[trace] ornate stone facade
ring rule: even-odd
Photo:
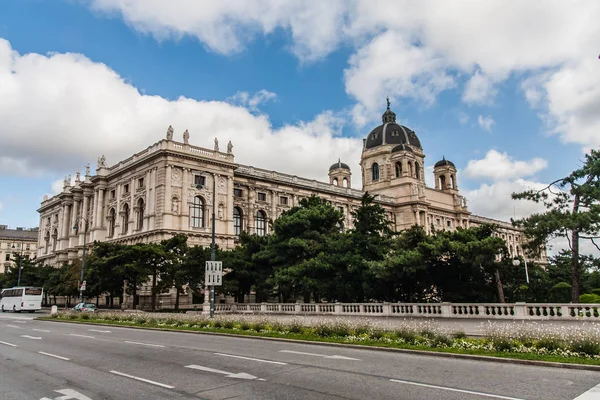
[[[9,229],[7,225],[0,225],[0,273],[4,273],[7,267],[13,266],[15,262],[15,254],[22,255],[27,258],[33,259],[36,255],[36,246],[38,242],[38,229],[36,228],[27,229],[23,228]]]
[[[99,158],[96,173],[92,176],[88,166],[82,179],[78,173],[73,183],[70,177],[65,178],[63,191],[54,197],[44,199],[40,208],[40,228],[37,251],[37,258],[51,264],[62,263],[81,256],[86,223],[87,231],[86,244],[98,240],[131,244],[139,242],[157,242],[177,233],[187,233],[191,245],[209,245],[211,240],[211,221],[214,208],[216,241],[221,248],[233,248],[240,231],[262,234],[269,233],[269,220],[273,220],[304,198],[315,194],[327,200],[344,213],[344,229],[352,226],[351,212],[358,207],[364,191],[369,191],[386,211],[393,228],[401,230],[416,224],[424,226],[426,230],[475,226],[489,221],[500,225],[500,235],[504,235],[512,254],[522,254],[523,235],[509,223],[475,216],[468,211],[466,200],[459,192],[455,165],[443,159],[434,166],[435,187],[426,186],[424,176],[424,152],[414,131],[395,123],[395,114],[388,108],[382,118],[383,124],[374,129],[364,141],[361,161],[362,190],[351,189],[351,169],[339,160],[329,168],[329,183],[235,163],[230,141],[225,152],[220,152],[217,138],[213,150],[189,145],[190,132],[183,132],[183,143],[174,140],[173,128],[168,128],[166,138],[109,167],[104,156]]]

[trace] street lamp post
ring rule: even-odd
[[[86,218],[79,215],[76,219],[73,229],[77,230],[77,223],[81,220],[85,221],[84,228],[83,253],[82,256],[82,266],[80,280],[79,284],[80,298],[80,302],[83,302],[83,293],[84,271],[85,266],[86,248],[86,242],[88,230],[88,222]]]
[[[20,286],[21,276],[22,272],[22,268],[23,248],[23,242],[18,242],[20,245],[20,252],[18,266],[19,270],[18,271],[18,276],[17,287]],[[13,242],[12,247],[14,250],[16,247],[16,246]]]
[[[212,229],[211,227],[212,232],[211,252],[211,261],[216,261],[215,236],[215,214],[216,192],[216,177],[217,176],[213,175],[213,190],[212,213]],[[211,284],[210,289],[210,318],[214,318],[215,300],[215,286]]]
[[[529,285],[529,279],[527,263],[525,258],[523,256],[525,269],[526,277],[526,281]],[[512,262],[513,264],[513,266],[518,267],[520,264],[520,260],[519,258],[515,256]]]

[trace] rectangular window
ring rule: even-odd
[[[242,189],[236,188],[234,188],[233,193],[234,193],[234,197],[241,198],[243,194]]]
[[[289,204],[288,203],[288,197],[284,196],[280,196],[280,204],[285,205]]]
[[[259,192],[257,196],[257,199],[260,201],[266,201],[266,195],[265,193],[261,193]]]
[[[110,197],[111,199],[115,199],[116,195],[116,190],[114,189],[110,191]]]
[[[441,221],[438,217],[436,220],[436,222],[437,226],[441,226]]]
[[[138,188],[143,188],[144,186],[144,178],[139,178],[138,181]]]
[[[26,244],[26,250],[30,250],[30,244]]]
[[[452,221],[450,220],[447,221],[447,225],[450,229],[452,226]]]
[[[202,187],[206,186],[206,179],[204,176],[198,175],[194,175],[194,185],[197,187]]]
[[[5,257],[5,261],[10,261],[10,253],[7,253]]]
[[[343,215],[344,212],[344,207],[340,206],[339,205],[338,209]]]
[[[125,184],[124,187],[124,193],[129,193],[129,184]]]

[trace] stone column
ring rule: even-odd
[[[227,181],[227,192],[226,196],[227,200],[226,211],[225,209],[226,215],[225,219],[227,224],[227,228],[226,232],[230,234],[234,234],[233,221],[233,184],[234,186],[233,180],[233,176],[228,176]]]
[[[78,207],[79,202],[78,200],[74,200],[71,209],[71,224],[74,226],[76,222]],[[70,237],[75,237],[77,232],[73,229],[71,229],[69,236]]]
[[[172,166],[167,164],[165,174],[165,194],[163,214],[163,224],[162,228],[170,229],[172,226],[171,206],[172,190],[171,186],[172,172]],[[181,207],[188,203],[182,197],[181,202]]]
[[[419,216],[419,212],[418,210],[414,210],[415,223],[416,225],[420,225]]]
[[[58,239],[63,239],[67,237],[68,233],[67,227],[68,221],[68,215],[67,217],[68,211],[68,206],[67,204],[63,202],[61,206],[61,214],[62,212],[61,219],[61,229],[60,238]]]
[[[104,197],[105,189],[101,187],[98,191],[98,198],[96,214],[97,216],[96,226],[100,228],[104,227]]]
[[[79,236],[79,245],[83,245],[83,238],[85,230],[85,226],[84,224],[90,221],[87,221],[88,216],[87,211],[89,206],[90,198],[90,194],[84,194],[83,205],[82,211],[81,212],[81,216],[85,218],[87,220],[81,220],[79,221],[80,223],[78,232]]]
[[[271,190],[271,218],[274,222],[275,221],[277,217],[276,213],[276,209],[278,198],[278,192],[274,190]]]

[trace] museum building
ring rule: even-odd
[[[382,124],[373,129],[363,141],[360,169],[362,188],[351,188],[352,168],[339,160],[329,167],[329,182],[322,182],[284,173],[235,163],[231,141],[222,152],[216,138],[213,150],[190,145],[190,133],[185,130],[182,143],[175,140],[172,127],[168,128],[165,138],[143,150],[115,164],[108,165],[104,156],[100,157],[94,175],[86,165],[84,177],[77,173],[73,182],[70,176],[65,178],[62,192],[52,197],[45,197],[39,209],[40,219],[36,258],[52,266],[81,257],[84,242],[111,241],[126,244],[161,241],[179,233],[189,235],[189,245],[211,245],[211,220],[214,203],[216,243],[222,248],[233,248],[241,231],[263,235],[269,233],[269,222],[299,203],[301,199],[316,195],[328,201],[344,214],[343,229],[352,227],[352,211],[359,207],[363,194],[368,191],[384,209],[393,229],[400,231],[416,224],[430,230],[465,228],[491,222],[500,226],[497,235],[505,240],[511,255],[523,255],[524,234],[509,223],[474,215],[468,210],[467,200],[459,193],[456,165],[444,158],[436,163],[433,170],[435,186],[427,187],[424,177],[424,152],[418,137],[413,130],[397,123],[395,113],[389,109],[389,104],[382,116]],[[536,261],[547,263],[544,250]]]

